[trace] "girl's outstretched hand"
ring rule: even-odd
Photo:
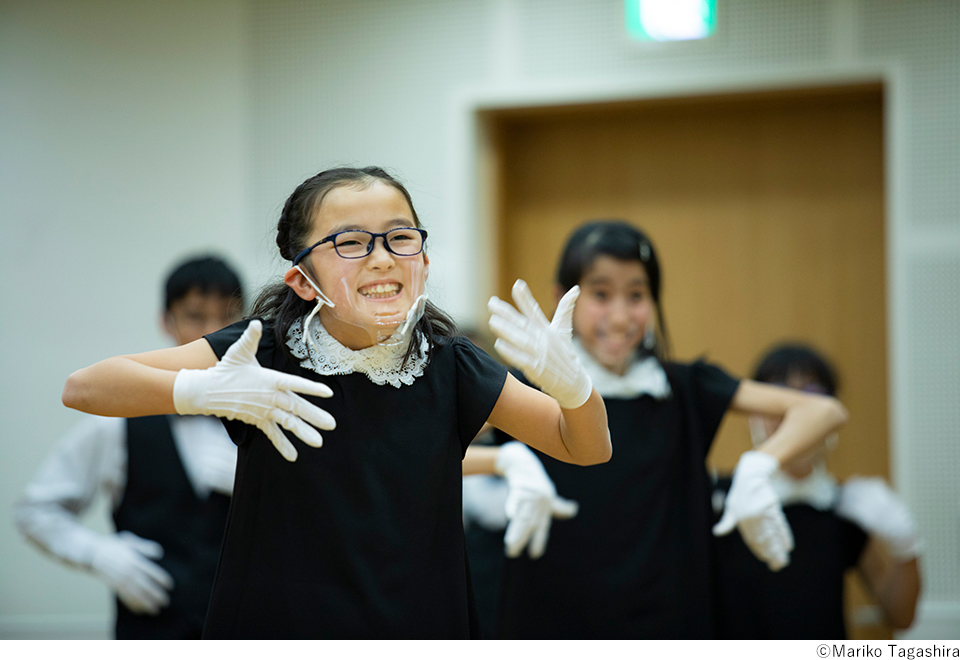
[[[580,289],[576,285],[560,299],[553,321],[548,321],[524,281],[517,279],[511,291],[518,309],[494,296],[488,301],[488,309],[491,313],[489,324],[492,331],[497,337],[494,348],[509,362],[522,371],[529,381],[556,400],[562,408],[572,409],[581,407],[591,395],[592,383],[579,361],[572,344],[572,314]]]
[[[723,516],[713,529],[713,535],[723,536],[738,528],[744,541],[756,557],[766,563],[771,570],[777,571],[789,564],[789,554],[794,546],[793,537],[770,478],[778,468],[778,459],[758,451],[747,451],[741,457],[734,473],[731,487],[726,499]]]
[[[920,556],[921,542],[917,534],[915,522],[907,506],[889,487],[884,480],[878,477],[861,477],[855,476],[848,479],[841,488],[839,499],[835,510],[838,515],[852,521],[870,534],[876,536],[883,542],[891,556],[898,561],[907,561]]]
[[[299,453],[281,430],[280,426],[292,432],[308,445],[314,447],[322,447],[322,437],[311,425],[324,430],[333,430],[336,424],[334,418],[328,413],[299,396],[294,392],[326,398],[332,396],[332,390],[325,385],[300,377],[262,367],[256,360],[256,353],[262,331],[262,323],[254,319],[216,365],[204,370],[180,370],[174,382],[173,396],[175,409],[181,415],[213,415],[231,420],[235,419],[257,427],[263,431],[286,460],[295,461]]]
[[[535,454],[522,443],[512,440],[501,446],[497,455],[495,471],[506,479],[508,490],[505,506],[508,522],[504,538],[505,552],[508,557],[518,557],[528,545],[528,555],[533,559],[541,558],[546,548],[552,518],[562,519],[575,517],[579,509],[578,503],[558,496],[555,487]]]

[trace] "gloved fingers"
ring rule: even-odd
[[[291,462],[296,461],[298,455],[297,451],[275,421],[268,421],[264,420],[256,425],[260,428],[279,452],[284,459]]]
[[[546,548],[550,529],[551,519],[548,514],[538,518],[534,527],[529,546],[528,553],[531,559],[539,559],[544,553]]]
[[[284,428],[292,432],[306,444],[312,447],[318,448],[322,446],[322,437],[315,429],[298,417],[281,409],[274,409],[270,414],[271,420],[278,423]]]
[[[508,362],[515,367],[525,372],[532,371],[535,365],[534,361],[530,358],[529,354],[517,348],[505,340],[498,338],[495,342],[494,346],[498,353]]]
[[[125,588],[116,591],[117,597],[133,612],[137,614],[158,615],[160,610],[160,603],[147,595],[137,588]]]
[[[758,516],[740,521],[739,526],[742,538],[754,555],[766,564],[773,571],[777,571],[789,564],[789,553],[792,548],[792,536],[782,512],[778,510],[775,515]]]
[[[579,295],[580,291],[579,285],[575,285],[563,296],[559,302],[555,313],[550,325],[559,333],[568,338],[572,337],[572,317],[576,301]]]
[[[718,523],[714,525],[712,532],[714,536],[724,536],[730,533],[737,525],[737,519],[727,506],[724,511],[723,515]]]
[[[508,303],[494,296],[489,299],[487,307],[489,312],[494,316],[500,317],[503,322],[511,324],[523,330],[530,325],[530,320]]]
[[[786,567],[789,563],[789,555],[784,551],[776,551],[771,553],[765,562],[771,571],[776,572]]]
[[[528,507],[521,506],[518,514],[510,519],[507,526],[504,538],[506,556],[513,558],[517,557],[521,554],[523,549],[527,544],[534,530],[534,519],[532,513]]]
[[[781,516],[783,520],[783,525],[781,533],[784,538],[784,546],[789,554],[795,547],[794,539],[791,528],[781,511]]]
[[[549,326],[550,322],[542,311],[525,281],[521,279],[517,279],[512,288],[512,296],[516,304],[517,308],[523,315],[532,320],[539,325],[545,326]]]
[[[163,557],[164,553],[163,547],[155,541],[145,539],[129,531],[125,530],[117,533],[117,538],[123,542],[128,547],[145,557],[153,559],[159,559]]]
[[[279,407],[290,412],[297,417],[318,428],[324,430],[334,430],[336,426],[335,418],[328,412],[293,393],[290,393],[278,400],[278,403],[282,402]]]
[[[578,513],[579,509],[579,505],[576,501],[556,496],[551,500],[551,513],[553,518],[562,519],[567,519],[575,517]]]
[[[258,320],[252,320],[248,325],[239,339],[230,346],[222,358],[221,362],[235,365],[256,362],[256,353],[262,333],[262,323]]]
[[[159,565],[147,559],[143,559],[136,564],[137,570],[141,572],[143,579],[138,582],[150,587],[152,591],[162,591],[172,589],[175,584],[171,575]],[[153,584],[157,585],[155,590]]]
[[[327,385],[305,378],[291,374],[273,371],[274,381],[276,389],[283,391],[296,392],[302,394],[326,398],[333,396],[333,392]]]
[[[520,349],[532,353],[537,352],[537,337],[531,334],[528,326],[517,325],[508,319],[495,314],[490,317],[488,324],[494,335],[514,345]]]
[[[121,598],[132,610],[157,615],[161,608],[169,605],[169,595],[162,587],[144,578],[125,582],[117,592]]]

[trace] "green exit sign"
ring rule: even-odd
[[[716,26],[716,0],[625,0],[626,20],[627,31],[634,39],[645,41],[677,41],[703,39],[714,33]]]

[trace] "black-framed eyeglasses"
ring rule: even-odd
[[[427,236],[427,231],[419,228],[404,227],[394,229],[381,233],[374,233],[362,230],[349,230],[336,233],[326,237],[299,253],[293,261],[294,267],[315,248],[325,243],[332,242],[336,252],[340,257],[348,259],[356,259],[365,257],[372,252],[377,237],[383,237],[383,243],[386,250],[397,256],[413,256],[422,252]]]

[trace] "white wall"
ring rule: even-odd
[[[707,42],[648,47],[629,42],[623,33],[621,0],[331,0],[320,3],[291,0],[208,3],[8,3],[0,5],[0,61],[3,260],[0,264],[4,382],[3,419],[11,432],[0,450],[6,478],[0,485],[0,507],[9,505],[51,442],[76,419],[57,402],[67,373],[104,355],[156,346],[157,282],[172,255],[194,245],[219,245],[242,261],[247,279],[258,285],[278,270],[271,226],[284,199],[302,179],[333,164],[383,164],[405,179],[431,235],[431,295],[463,321],[477,322],[490,265],[475,247],[480,225],[473,202],[474,111],[479,107],[702,92],[870,77],[888,83],[888,192],[891,400],[895,477],[914,509],[927,542],[925,600],[916,634],[960,636],[960,296],[960,4],[952,0],[731,0],[722,3],[718,35]],[[88,579],[54,567],[0,527],[0,617],[103,615],[106,597]]]
[[[106,589],[88,575],[69,570],[40,555],[17,536],[10,521],[11,505],[54,441],[81,417],[59,404],[63,384],[70,371],[117,352],[141,351],[168,345],[159,329],[161,282],[174,258],[214,246],[238,263],[245,258],[251,240],[245,235],[247,142],[242,3],[236,1],[116,2],[26,0],[0,3],[0,330],[0,373],[3,379],[0,415],[4,431],[0,447],[0,636],[61,634],[84,636],[106,635],[111,606]],[[92,525],[106,529],[103,506],[91,514]]]

